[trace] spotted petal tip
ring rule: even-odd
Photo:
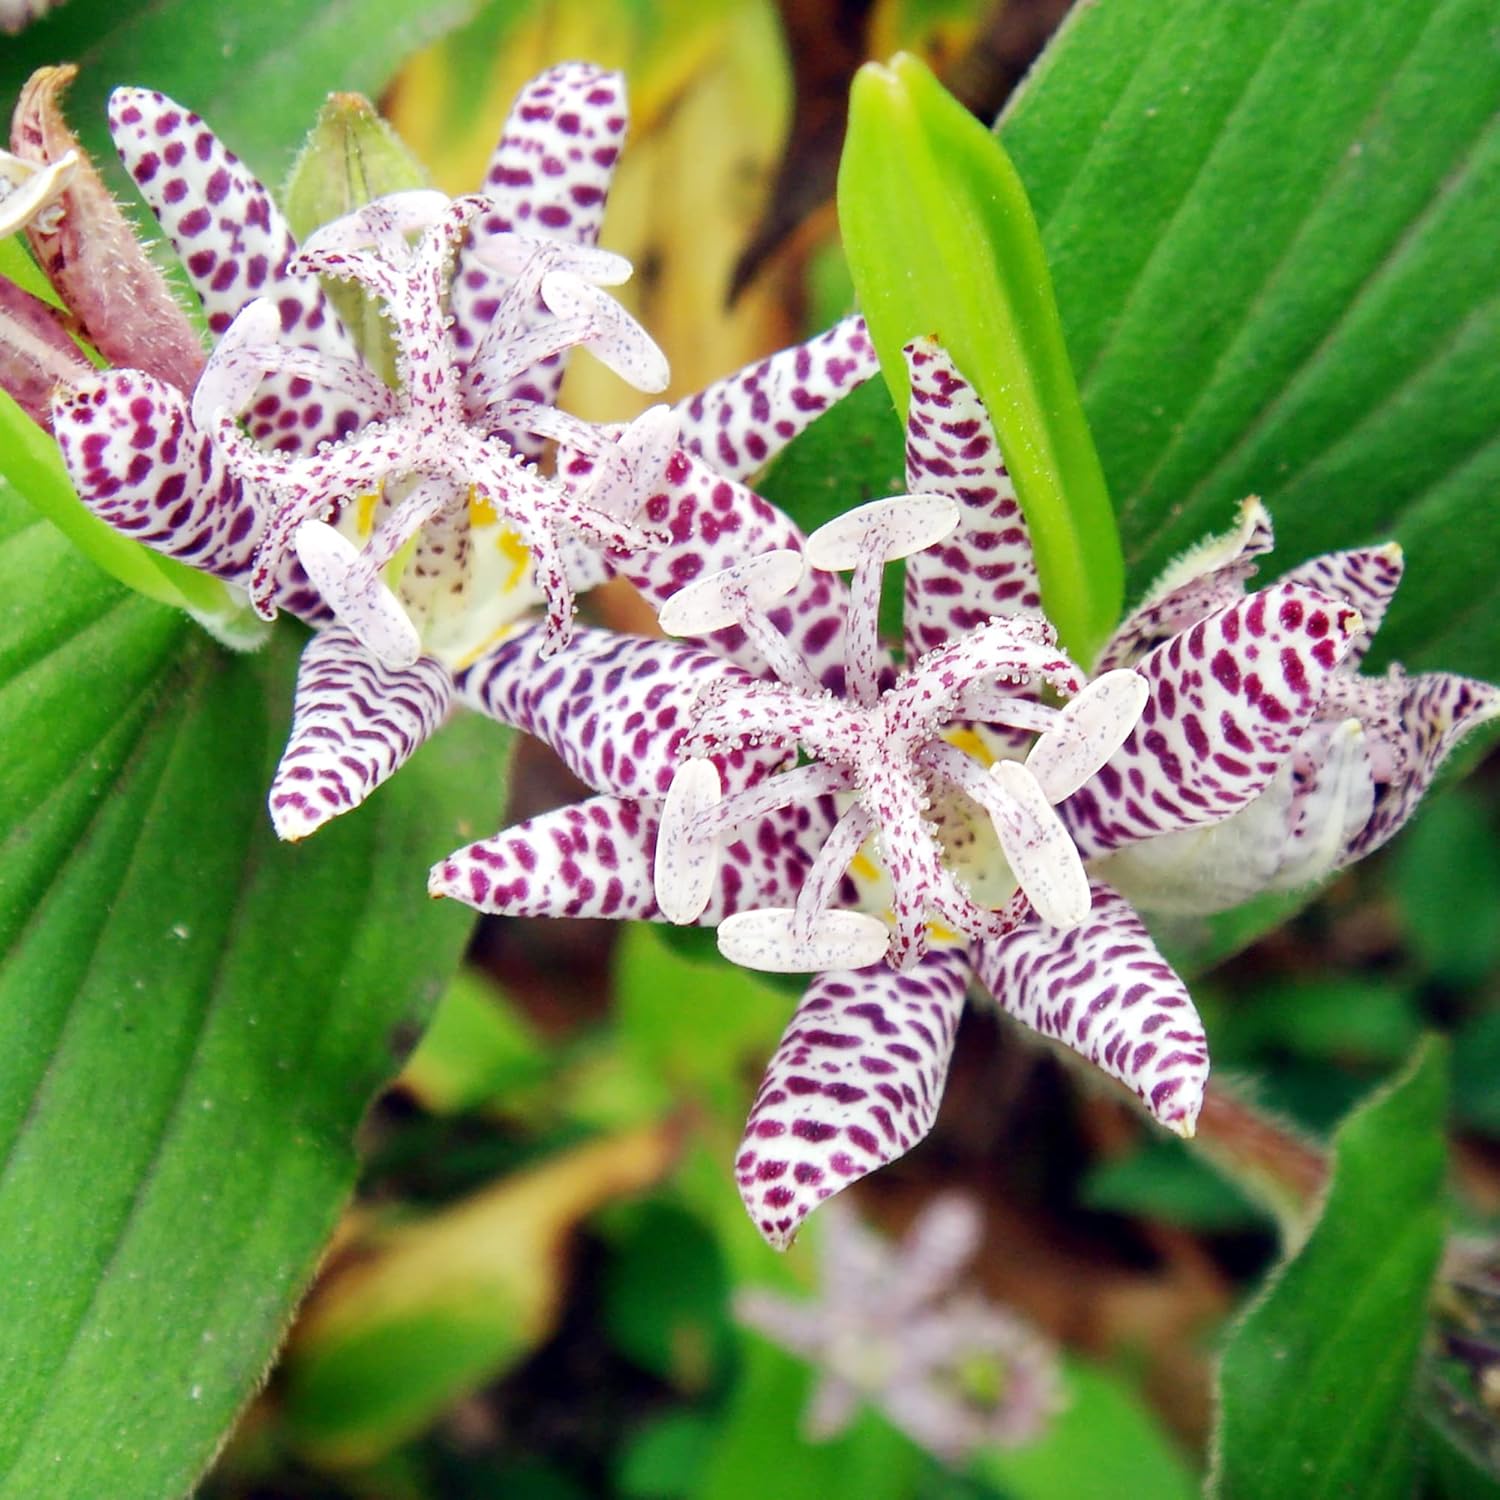
[[[822,975],[813,982],[782,1037],[751,1110],[735,1165],[738,1184],[749,1215],[774,1249],[786,1249],[811,1211],[846,1186],[908,1151],[927,1135],[936,1119],[969,980],[969,966],[960,952],[934,950],[908,975],[883,966]]]

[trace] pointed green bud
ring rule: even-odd
[[[889,65],[868,64],[856,75],[838,184],[839,223],[856,290],[899,413],[905,416],[910,392],[901,347],[914,338],[932,334],[943,345],[988,409],[1030,530],[1046,612],[1070,654],[1089,665],[1117,621],[1123,598],[1123,561],[1113,509],[1070,365],[1038,229],[1020,179],[996,137],[960,105],[917,58],[900,53]]]
[[[329,95],[289,175],[282,201],[289,225],[300,242],[315,230],[387,194],[430,186],[426,169],[366,97],[354,92]],[[394,381],[395,360],[388,329],[374,302],[355,284],[325,278],[324,290],[368,361],[389,383]]]

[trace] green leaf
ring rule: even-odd
[[[1335,1134],[1332,1178],[1325,1206],[1306,1243],[1244,1316],[1225,1349],[1220,1371],[1215,1493],[1225,1500],[1295,1494],[1302,1500],[1351,1495],[1373,1500],[1411,1494],[1418,1446],[1411,1416],[1413,1382],[1424,1333],[1427,1300],[1443,1242],[1445,1047],[1430,1037],[1394,1084],[1350,1114]]]
[[[402,1082],[430,1113],[443,1114],[458,1113],[492,1101],[510,1103],[514,1095],[533,1089],[548,1073],[555,1062],[547,1045],[521,1009],[486,976],[466,968],[454,977],[421,1041],[402,1072]]]
[[[1095,1164],[1088,1172],[1079,1190],[1082,1203],[1089,1208],[1145,1217],[1202,1231],[1235,1230],[1263,1226],[1266,1213],[1230,1180],[1194,1156],[1176,1139],[1155,1140],[1128,1156]]]
[[[991,416],[1030,531],[1046,610],[1067,649],[1089,662],[1115,623],[1122,599],[1123,572],[1113,512],[1070,366],[1043,250],[1022,184],[999,142],[944,90],[920,60],[902,53],[886,67],[868,63],[855,78],[838,188],[840,226],[856,289],[898,410],[904,418],[910,392],[901,349],[911,339],[934,334],[978,392]]]
[[[162,90],[203,115],[218,135],[267,183],[279,183],[328,92],[336,90],[378,95],[407,55],[469,17],[476,0],[282,0],[153,0],[149,5],[115,0],[71,0],[0,50],[0,98],[13,98],[34,68],[66,57],[80,65],[80,75],[70,94],[70,122],[101,166],[116,163],[105,125],[104,105],[112,87],[135,83]],[[126,179],[121,170],[114,177],[123,192]]]
[[[714,1435],[710,1420],[689,1410],[678,1410],[661,1417],[637,1432],[627,1445],[618,1466],[617,1481],[620,1494],[631,1500],[670,1500],[695,1494],[697,1478]]]
[[[603,1282],[603,1317],[612,1344],[638,1364],[688,1394],[708,1387],[726,1357],[729,1341],[728,1309],[729,1288],[724,1258],[713,1235],[697,1217],[670,1203],[645,1204],[627,1239],[616,1249]]]
[[[1123,1496],[1149,1497],[1153,1500],[1189,1500],[1199,1492],[1184,1460],[1132,1388],[1110,1371],[1078,1361],[1067,1361],[1063,1374],[1065,1404],[1042,1437],[1019,1448],[986,1453],[975,1466],[1014,1500],[1116,1500]]]
[[[1455,985],[1471,984],[1483,979],[1500,958],[1500,931],[1492,916],[1500,904],[1500,852],[1487,803],[1458,787],[1435,799],[1393,853],[1392,886],[1400,907],[1401,925],[1411,950],[1432,974]]]
[[[866,1407],[847,1431],[832,1441],[813,1443],[796,1431],[814,1386],[812,1370],[758,1338],[747,1338],[742,1373],[695,1493],[695,1500],[762,1500],[771,1493],[779,1500],[823,1500],[843,1492],[869,1500],[907,1500],[925,1458],[911,1442]]]
[[[677,952],[660,932],[638,922],[622,933],[615,972],[617,1022],[622,1049],[636,1068],[679,1099],[689,1093],[710,1105],[717,1122],[731,1122],[737,1136],[750,1100],[743,1081],[764,1066],[777,1044],[795,1004],[763,975],[713,958],[703,963]],[[694,1003],[684,1006],[683,996],[698,996]]]
[[[497,796],[477,721],[433,743],[360,811],[295,848],[277,844],[264,811],[264,792],[289,719],[291,633],[265,658],[226,658],[177,615],[111,583],[15,499],[0,497],[0,842],[0,1388],[0,1498],[155,1500],[187,1490],[262,1376],[354,1181],[353,1134],[372,1092],[396,1067],[464,944],[468,914],[421,896],[427,863],[461,840],[460,819],[491,816]]]
[[[1500,506],[1500,384],[1492,377],[1500,334],[1500,260],[1477,252],[1500,221],[1500,61],[1490,0],[1413,0],[1393,6],[1354,0],[1271,0],[1247,6],[1212,0],[1102,0],[1078,8],[1012,103],[1000,130],[1036,210],[1084,403],[1118,510],[1133,589],[1140,590],[1177,551],[1226,524],[1239,497],[1260,492],[1277,520],[1276,570],[1322,550],[1393,536],[1405,546],[1409,571],[1376,647],[1382,655],[1484,675],[1500,672]]]

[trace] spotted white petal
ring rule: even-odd
[[[1132,907],[1108,886],[1096,884],[1088,921],[1063,934],[1050,929],[1037,915],[1002,939],[978,944],[970,951],[976,971],[1001,1008],[1037,1032],[1062,1042],[1134,1091],[1159,1123],[1186,1137],[1193,1134],[1208,1075],[1207,1041],[1186,987],[1160,955]]]
[[[735,1165],[737,1181],[751,1218],[773,1247],[786,1248],[812,1208],[861,1177],[903,1154],[928,1134],[936,1118],[971,971],[962,952],[951,948],[931,951],[911,972],[902,974],[881,966],[850,973],[824,973],[813,982],[782,1037],[751,1110]]]
[[[377,663],[349,631],[336,627],[320,631],[305,648],[299,665],[290,739],[277,767],[268,800],[272,823],[279,837],[292,842],[306,837],[334,818],[357,807],[419,748],[444,720],[452,694],[451,676],[439,662],[425,655],[408,668],[396,672]]]

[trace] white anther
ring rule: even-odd
[[[476,233],[472,251],[476,259],[509,278],[521,274],[538,255],[546,255],[548,268],[568,272],[597,286],[621,285],[630,279],[633,267],[628,258],[596,247],[575,245],[549,237],[512,231],[491,234]]]
[[[723,956],[742,966],[768,972],[796,973],[865,968],[883,958],[889,946],[890,931],[886,924],[873,916],[848,910],[826,910],[817,914],[804,929],[793,908],[767,908],[738,913],[723,920],[717,930],[718,947]]]
[[[297,554],[311,581],[338,618],[384,666],[397,670],[412,666],[421,654],[420,634],[399,601],[384,582],[367,574],[360,551],[334,528],[320,521],[311,520],[303,522],[294,535]]]
[[[560,321],[577,322],[584,331],[581,342],[599,360],[638,390],[655,393],[666,388],[671,374],[665,355],[636,320],[609,294],[569,271],[553,270],[543,277],[540,290],[543,302]]]
[[[741,623],[747,610],[765,610],[796,587],[804,573],[803,554],[791,549],[777,549],[735,566],[693,581],[668,598],[659,611],[661,629],[675,635],[699,635]]]
[[[989,809],[1004,853],[1018,883],[1042,919],[1058,929],[1077,927],[1087,916],[1093,902],[1087,875],[1076,846],[1034,774],[1020,762],[1001,760],[989,769],[991,777],[1006,795],[1003,806]]]
[[[1150,694],[1146,678],[1132,669],[1118,669],[1102,674],[1064,705],[1047,731],[1036,741],[1025,762],[1051,804],[1058,804],[1086,783],[1130,736]]]
[[[193,393],[191,408],[192,420],[201,432],[210,430],[220,410],[236,415],[242,413],[262,380],[272,370],[282,332],[281,314],[272,298],[262,296],[246,303],[220,338],[202,372]]]
[[[711,831],[704,837],[694,826],[722,800],[722,783],[715,765],[707,759],[688,759],[676,771],[661,811],[652,878],[657,904],[668,920],[678,925],[694,922],[703,912],[712,896],[719,869],[719,841]]]
[[[807,538],[804,551],[812,566],[830,571],[853,568],[874,551],[883,563],[898,560],[927,548],[952,532],[959,522],[962,510],[955,500],[940,494],[899,495],[866,503],[824,524]]]
[[[77,151],[70,149],[54,161],[42,166],[0,150],[0,238],[8,237],[31,224],[46,234],[55,232],[59,223],[59,200],[78,167],[80,158]]]

